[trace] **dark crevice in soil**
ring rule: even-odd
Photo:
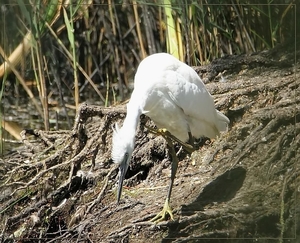
[[[213,95],[217,108],[230,117],[230,130],[214,140],[203,139],[194,153],[190,156],[176,144],[175,147],[180,161],[172,192],[171,205],[174,210],[175,221],[167,221],[155,225],[149,221],[162,207],[168,190],[171,164],[166,143],[163,138],[154,136],[144,126],[155,126],[146,116],[142,116],[140,125],[136,135],[136,145],[124,185],[121,203],[116,205],[116,190],[118,169],[111,159],[112,124],[116,123],[121,124],[126,114],[126,105],[104,108],[82,104],[77,116],[72,130],[44,132],[32,129],[22,132],[23,143],[26,147],[8,155],[0,161],[0,238],[2,242],[84,242],[136,242],[225,242],[257,242],[287,242],[296,243],[299,238],[300,210],[297,201],[300,170],[298,165],[299,157],[300,126],[299,122],[300,106],[300,87],[295,73],[300,71],[299,63],[292,67],[294,59],[289,59],[284,48],[278,47],[285,57],[279,62],[280,53],[274,51],[221,58],[206,66],[196,68],[201,77],[207,81],[207,87]],[[216,82],[223,70],[226,82]],[[269,58],[275,53],[274,59]]]

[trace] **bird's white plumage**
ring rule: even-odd
[[[158,127],[166,129],[175,136],[184,142],[188,140],[188,128],[190,128],[192,135],[197,138],[203,136],[214,138],[218,135],[220,131],[226,131],[229,122],[228,118],[216,110],[213,99],[205,87],[200,78],[194,70],[186,64],[181,62],[171,55],[164,53],[160,53],[149,56],[140,63],[134,81],[134,90],[131,98],[130,103],[139,104],[142,112],[151,118],[155,122]]]
[[[113,140],[112,157],[115,163],[120,164],[120,176],[118,196],[119,201],[123,179],[129,164],[135,141],[135,134],[140,115],[143,113],[150,117],[159,128],[164,128],[180,140],[186,142],[189,138],[189,131],[196,139],[203,136],[211,138],[215,138],[222,131],[226,131],[229,123],[229,119],[215,108],[213,99],[196,72],[190,67],[169,54],[164,53],[154,54],[144,59],[140,64],[136,73],[134,81],[134,89],[127,107],[127,114],[122,127],[120,129],[116,126],[114,129]]]
[[[120,129],[116,123],[115,127],[113,127],[113,144],[114,148],[112,151],[112,157],[114,160],[115,161],[119,163],[120,162],[123,160],[124,154],[129,153],[131,154],[134,146],[134,139],[132,139],[128,140],[123,138],[127,138],[128,134],[127,135],[126,130],[120,130]],[[128,141],[128,143],[124,143],[124,141]]]
[[[226,131],[229,121],[229,119],[215,108],[213,99],[198,75],[191,67],[180,61],[171,55],[166,53],[158,53],[145,58],[140,64],[137,70],[134,81],[134,90],[127,106],[127,115],[123,124],[122,128],[114,128],[112,158],[117,163],[121,163],[126,151],[130,158],[134,145],[134,138],[137,125],[139,120],[139,116],[143,113],[150,117],[159,128],[165,128],[172,134],[184,142],[188,140],[188,134],[189,128],[193,137],[198,138],[203,136],[211,138],[215,138],[222,131]]]

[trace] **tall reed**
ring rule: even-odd
[[[82,101],[89,98],[94,99],[96,103],[108,106],[125,99],[129,97],[134,73],[139,62],[149,54],[165,51],[169,52],[190,65],[204,65],[216,58],[228,55],[253,52],[271,48],[285,40],[294,38],[296,12],[294,0],[287,3],[283,0],[231,0],[230,2],[221,0],[182,1],[176,0],[158,0],[154,2],[135,0],[121,2],[110,0],[105,4],[99,4],[95,1],[85,0],[75,2],[58,0],[49,0],[46,5],[39,0],[29,1],[13,0],[11,5],[6,5],[7,11],[16,12],[11,22],[17,26],[12,28],[19,31],[15,33],[19,44],[14,40],[14,47],[9,42],[6,36],[14,36],[9,31],[7,22],[2,20],[0,24],[4,32],[0,32],[0,53],[2,57],[0,65],[0,78],[12,71],[32,101],[44,122],[45,129],[50,129],[49,122],[49,93],[54,98],[60,99],[59,106],[63,106],[66,113],[73,104],[65,104],[63,95],[73,97],[74,105],[77,109],[82,95]],[[27,86],[20,68],[34,70],[37,87],[39,94],[38,100],[33,93]],[[53,85],[52,79],[61,79],[60,96],[55,96],[57,86]]]

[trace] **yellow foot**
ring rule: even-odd
[[[170,134],[166,128],[160,128],[156,130],[159,132],[157,133],[160,133],[162,135],[167,135],[168,136]]]
[[[158,136],[160,135],[165,138],[168,143],[172,142],[169,140],[171,139],[179,143],[187,152],[191,154],[191,153],[195,151],[195,148],[191,145],[187,143],[183,142],[176,137],[171,134],[168,130],[164,128],[154,129],[147,126],[145,126],[150,132]]]
[[[161,212],[157,214],[154,218],[153,217],[150,221],[155,223],[156,224],[160,222],[165,220],[166,219],[166,215],[169,214],[170,218],[174,221],[174,216],[173,218],[172,210],[169,204],[169,200],[167,198],[164,204],[164,206]]]
[[[160,135],[163,136],[165,135],[165,137],[167,133],[169,133],[167,129],[163,128],[158,128],[160,129],[155,128],[151,128],[151,127],[145,125],[146,128],[152,133],[158,136]]]
[[[188,153],[193,154],[191,153],[195,151],[195,148],[191,145],[187,143],[183,142],[176,137],[171,134],[167,129],[163,128],[162,129],[158,129],[158,133],[166,139],[168,143],[170,142],[169,139],[170,138],[179,143]]]

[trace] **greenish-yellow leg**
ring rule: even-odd
[[[188,132],[189,138],[189,142],[192,144],[190,144],[183,142],[176,137],[171,134],[168,130],[164,128],[156,129],[151,128],[147,126],[145,126],[150,132],[154,134],[159,136],[160,135],[164,137],[167,141],[167,138],[170,138],[175,141],[179,143],[187,152],[191,154],[191,153],[195,151],[194,144],[194,139],[191,133],[192,132]]]
[[[167,215],[169,215],[172,221],[174,219],[170,205],[170,201],[172,189],[177,169],[178,165],[178,161],[172,140],[178,142],[187,152],[191,153],[195,151],[194,144],[194,139],[189,129],[188,136],[189,134],[189,142],[192,144],[188,144],[183,142],[174,136],[166,129],[154,129],[146,126],[147,129],[152,133],[159,136],[160,135],[164,137],[168,144],[169,149],[172,160],[171,175],[171,180],[169,188],[167,197],[164,204],[162,211],[157,214],[151,221],[155,223],[161,222],[161,221],[165,220]]]
[[[170,186],[169,187],[168,194],[163,207],[162,211],[156,215],[153,219],[151,219],[152,222],[157,223],[162,221],[166,219],[166,216],[168,213],[172,221],[173,219],[174,221],[173,213],[172,215],[172,210],[169,203],[170,201],[172,189],[176,173],[178,165],[178,159],[172,142],[170,138],[166,137],[164,137],[166,140],[168,144],[170,151],[172,159],[171,178]]]

